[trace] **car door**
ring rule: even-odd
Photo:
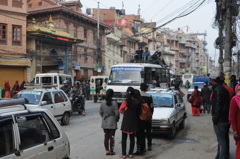
[[[63,104],[64,102],[63,107],[64,105],[64,111],[70,111],[72,109],[70,100],[69,99],[66,94],[62,91],[60,91],[60,93],[64,101]]]
[[[65,111],[66,107],[65,107],[66,105],[64,101],[64,100],[63,96],[62,96],[60,91],[53,91],[52,94],[53,92],[54,104],[54,109],[55,113],[54,115],[55,117],[59,117],[62,116]]]
[[[26,114],[21,114],[15,115],[15,118],[19,132],[20,142],[20,158],[23,159],[41,159],[46,158],[56,159],[57,152],[54,148],[56,143],[52,140],[51,135],[49,132],[48,128],[45,123],[42,116],[42,113],[28,113]]]
[[[176,108],[179,110],[178,113],[178,120],[182,118],[184,114],[185,110],[185,104],[180,94],[178,93],[176,94],[177,100],[177,102],[179,106]]]
[[[53,120],[51,120],[50,115],[49,117],[46,113],[42,113],[44,120],[48,127],[49,131],[51,135],[51,140],[54,140],[55,145],[54,146],[54,150],[56,151],[57,155],[56,159],[57,158],[58,159],[69,156],[70,154],[70,147],[69,142],[66,136],[62,133],[61,132],[57,127]]]
[[[55,112],[55,109],[52,96],[51,92],[46,92],[43,94],[42,105],[41,103],[42,108],[48,109],[54,116]]]
[[[0,158],[6,159],[10,159],[14,158],[16,159],[20,159],[20,156],[15,154],[15,150],[18,150],[19,146],[17,145],[16,138],[16,134],[14,129],[12,116],[8,116],[6,117],[0,118]]]

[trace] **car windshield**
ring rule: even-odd
[[[148,93],[152,95],[152,96],[154,107],[173,107],[173,98],[171,94],[159,93]]]
[[[205,83],[194,83],[191,85],[191,89],[194,89],[194,86],[199,86],[197,87],[201,89],[202,87],[203,89],[203,84]]]
[[[28,100],[28,104],[38,105],[41,99],[42,93],[42,91],[21,91],[12,97],[15,99],[22,98],[26,98]]]
[[[109,81],[108,85],[109,84],[123,84],[127,85],[138,84],[138,86],[141,82],[141,76],[140,71],[142,71],[142,68],[138,67],[113,67],[111,70]]]

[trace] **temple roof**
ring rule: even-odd
[[[67,41],[75,43],[83,42],[84,40],[82,39],[73,37],[73,36],[66,32],[60,30],[56,28],[55,29],[54,22],[52,20],[51,15],[49,19],[49,20],[46,26],[38,26],[36,23],[35,19],[33,19],[32,24],[27,27],[27,33],[31,35],[51,35],[52,37],[56,37],[56,39],[60,40]]]

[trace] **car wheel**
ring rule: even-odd
[[[61,121],[62,125],[68,125],[70,120],[70,114],[67,112],[65,112],[62,117]]]
[[[176,131],[176,126],[174,122],[172,129],[171,127],[171,129],[169,135],[168,133],[168,138],[171,139],[173,139],[175,137]]]
[[[182,129],[184,129],[185,125],[185,119],[182,119],[181,123],[179,124],[179,128]]]
[[[97,103],[97,98],[98,98],[95,94],[94,99],[94,103]]]

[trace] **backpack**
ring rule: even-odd
[[[152,112],[151,112],[150,108],[147,103],[142,103],[141,106],[142,104],[142,108],[141,113],[139,117],[140,119],[146,121],[150,120],[152,116]]]

